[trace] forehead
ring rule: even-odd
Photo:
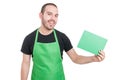
[[[45,8],[45,12],[50,12],[58,14],[58,10],[55,6],[51,5],[47,5]]]

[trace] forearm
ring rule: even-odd
[[[105,53],[101,50],[100,52],[99,50],[99,55],[89,56],[85,56],[79,55],[74,51],[76,50],[72,49],[68,51],[67,52],[67,53],[73,62],[79,64],[84,64],[94,62],[99,62],[103,60],[104,60],[105,56]]]
[[[95,62],[95,56],[84,56],[78,55],[74,61],[72,61],[78,64],[84,64],[88,63]]]
[[[28,63],[22,62],[21,69],[21,80],[27,80],[29,72],[30,63]]]

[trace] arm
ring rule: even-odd
[[[30,66],[30,63],[31,55],[29,55],[23,54],[23,58],[21,68],[21,80],[27,80]]]
[[[97,55],[93,56],[86,56],[78,55],[73,48],[68,51],[67,52],[68,55],[74,63],[80,64],[84,64],[94,62],[98,62],[102,61],[105,57],[105,55],[103,51],[99,51],[100,54],[96,56]]]

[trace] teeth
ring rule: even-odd
[[[50,21],[50,23],[53,23],[53,21]]]
[[[50,25],[51,24],[54,24],[54,21],[53,20],[49,20]]]
[[[51,24],[54,24],[54,22],[52,21],[48,22]]]

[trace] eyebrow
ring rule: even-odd
[[[48,13],[52,14],[53,13],[49,11],[45,12]],[[54,15],[60,15],[58,13]]]
[[[45,13],[53,13],[49,11],[48,11]]]

